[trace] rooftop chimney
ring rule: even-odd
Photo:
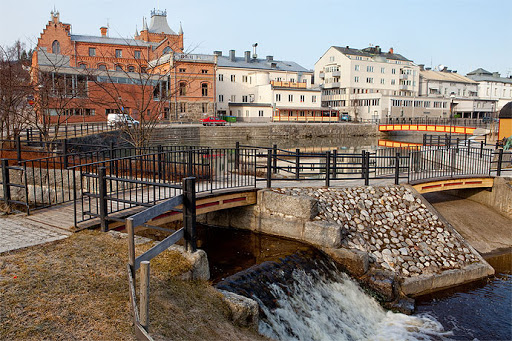
[[[389,50],[389,54],[394,54],[394,50],[392,46]]]
[[[230,50],[229,53],[229,60],[233,62],[235,61],[235,50]]]
[[[102,27],[100,27],[101,36],[104,37],[106,37],[107,36],[108,28],[104,26]]]
[[[222,56],[222,51],[214,51],[214,53],[213,51],[214,55],[218,56]]]
[[[448,70],[447,66],[444,66],[442,70],[440,71],[445,72]]]
[[[271,61],[273,61],[273,56],[269,55],[267,57],[266,55],[266,60],[270,62]]]
[[[249,63],[251,60],[251,51],[245,51],[244,54],[244,58],[246,63]]]
[[[253,54],[252,58],[257,59],[257,55],[256,48],[258,45],[258,43],[255,43],[252,45],[253,49]]]
[[[420,69],[420,71],[424,71],[425,67],[424,69],[424,64],[418,64],[418,65]]]
[[[381,53],[381,49],[379,45],[378,44],[375,48],[375,50],[376,54],[380,54]]]

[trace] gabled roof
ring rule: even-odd
[[[250,62],[246,62],[244,57],[235,57],[235,61],[231,61],[228,56],[218,56],[217,65],[220,67],[245,68],[250,69],[259,69],[279,71],[302,72],[307,72],[311,73],[311,71],[294,62],[288,61],[283,61],[273,60],[269,61],[265,59],[257,59],[251,58]],[[271,64],[274,63],[276,67],[274,69]]]
[[[420,71],[420,77],[430,80],[450,82],[464,83],[473,84],[477,84],[477,82],[469,78],[456,73],[427,70],[423,70],[425,71]]]
[[[71,35],[71,40],[73,41],[89,43],[119,45],[130,46],[153,47],[158,46],[159,43],[147,42],[141,40],[137,40],[128,38],[117,38],[105,37],[82,35]]]
[[[334,48],[338,51],[346,55],[352,55],[370,57],[381,56],[388,59],[393,60],[408,61],[412,61],[399,54],[391,53],[385,53],[375,54],[363,51],[363,50],[347,47],[331,46]]]

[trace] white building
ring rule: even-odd
[[[420,104],[417,98],[419,90],[419,67],[410,60],[396,53],[391,49],[386,53],[382,52],[379,46],[365,48],[361,50],[348,47],[331,46],[315,64],[315,83],[322,88],[322,106],[339,110],[350,115],[356,120],[360,121],[375,120],[393,116],[415,116],[414,104]],[[443,104],[441,103],[439,108],[427,107],[429,113],[433,111],[442,112]],[[416,112],[425,112],[421,106]]]
[[[485,99],[498,101],[495,110],[497,113],[506,104],[512,100],[512,75],[507,78],[501,77],[499,73],[497,72],[492,73],[481,68],[480,68],[467,74],[467,77],[477,82],[478,82],[478,97]]]
[[[217,57],[216,103],[217,107],[217,114],[235,116],[239,121],[260,122],[268,122],[278,118],[291,117],[297,113],[297,117],[305,117],[314,110],[321,111],[321,90],[312,88],[312,80],[313,72],[308,70],[294,62],[274,60],[272,56],[268,56],[264,59],[259,59],[246,50],[243,57],[237,57],[234,50],[230,50],[228,56],[223,56],[219,50],[214,52]]]
[[[492,114],[496,105],[496,100],[478,97],[478,82],[449,70],[445,67],[442,71],[423,70],[423,65],[420,65],[420,81],[419,96],[450,101],[454,115],[463,118],[481,118]]]

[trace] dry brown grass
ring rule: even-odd
[[[127,239],[117,239],[106,233],[85,231],[58,242],[0,255],[0,340],[134,340],[129,300],[126,269],[127,253]],[[216,291],[206,282],[185,282],[174,279],[172,275],[188,269],[190,265],[177,252],[167,252],[151,261],[151,292],[150,315],[151,320],[150,333],[158,339],[187,340],[264,340],[254,332],[234,327],[229,320],[227,308]],[[148,246],[140,246],[139,253]]]

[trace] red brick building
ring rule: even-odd
[[[32,75],[37,89],[40,115],[45,115],[55,122],[100,122],[106,120],[106,114],[113,112],[126,112],[139,119],[143,116],[161,119],[170,119],[179,118],[192,121],[201,117],[203,112],[214,112],[214,99],[215,69],[213,57],[202,63],[198,63],[197,59],[178,56],[188,56],[184,51],[182,29],[176,34],[168,25],[165,11],[152,10],[149,28],[145,21],[141,32],[136,32],[134,39],[110,38],[107,27],[100,27],[100,36],[79,35],[71,34],[71,25],[61,22],[59,12],[52,12],[50,20],[41,34],[32,61]],[[185,83],[186,90],[182,91]]]

